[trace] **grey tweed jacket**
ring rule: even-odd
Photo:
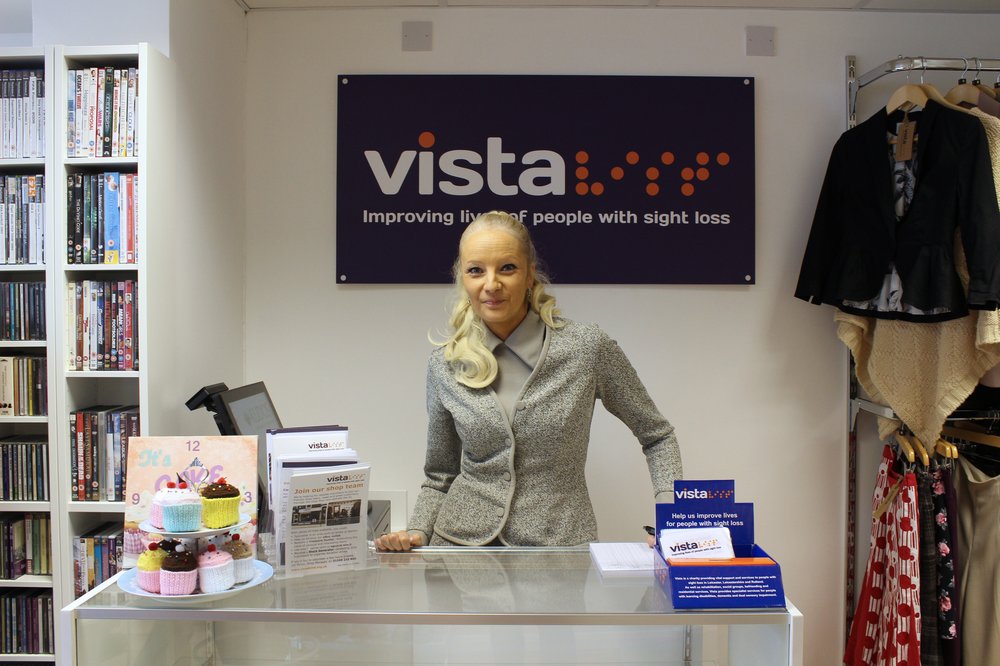
[[[681,458],[673,427],[659,412],[619,345],[596,325],[565,321],[565,327],[547,330],[541,357],[521,392],[510,422],[492,388],[472,389],[457,382],[440,348],[430,355],[427,371],[428,438],[424,481],[407,528],[423,532],[426,536],[464,545],[482,545],[498,539],[507,545],[575,545],[597,540],[597,526],[585,479],[585,465],[595,399],[630,428],[643,448],[656,494],[672,492],[673,480],[682,476]]]

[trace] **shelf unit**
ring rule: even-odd
[[[45,196],[42,231],[45,243],[41,264],[0,264],[0,281],[40,281],[45,283],[44,318],[46,326],[46,339],[35,341],[0,341],[0,355],[18,355],[27,352],[46,356],[48,416],[16,416],[0,417],[0,435],[44,436],[48,439],[49,501],[0,501],[0,512],[22,514],[49,514],[52,538],[51,547],[53,575],[25,575],[13,580],[0,580],[0,594],[15,590],[53,590],[55,622],[58,622],[59,599],[57,590],[61,569],[58,561],[55,535],[62,521],[59,505],[59,490],[53,472],[57,465],[55,420],[51,417],[56,412],[54,388],[56,384],[54,321],[54,295],[51,289],[54,273],[52,210],[55,191],[52,186],[55,159],[51,139],[53,112],[53,53],[51,49],[30,47],[24,48],[0,48],[0,69],[19,69],[40,70],[44,71],[45,91],[42,107],[46,119],[44,156],[32,157],[0,158],[0,177],[35,174],[44,176]],[[54,654],[0,654],[0,662],[53,662]]]
[[[70,370],[68,365],[70,337],[66,322],[71,311],[66,295],[67,284],[83,280],[136,280],[136,326],[141,350],[148,337],[143,312],[148,299],[145,250],[148,246],[146,231],[150,224],[147,190],[148,178],[155,168],[148,156],[155,148],[146,140],[149,123],[149,93],[162,59],[145,45],[102,47],[54,47],[54,84],[57,113],[53,127],[56,148],[55,179],[60,185],[60,195],[54,202],[53,213],[57,253],[52,285],[55,293],[56,349],[56,440],[60,442],[53,481],[60,489],[62,521],[55,539],[60,557],[56,598],[64,605],[74,599],[74,568],[72,542],[80,535],[106,522],[122,521],[124,502],[78,501],[71,494],[71,460],[69,415],[76,410],[96,405],[140,405],[142,435],[147,433],[145,417],[149,410],[149,374],[145,369],[134,371],[108,371]],[[66,251],[68,204],[66,178],[78,174],[95,174],[109,171],[138,174],[136,235],[139,254],[135,264],[69,264]],[[68,154],[67,88],[69,70],[105,66],[137,69],[139,82],[135,116],[137,157],[75,157]]]

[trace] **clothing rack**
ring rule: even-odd
[[[856,75],[856,56],[848,55],[846,59],[847,77],[847,106],[848,128],[856,126],[856,106],[857,96],[860,89],[889,74],[900,72],[950,71],[966,71],[975,73],[988,72],[1000,72],[1000,58],[982,58],[977,56],[952,58],[924,57],[908,57],[900,56],[895,59],[887,61],[859,76]],[[999,73],[996,81],[1000,81]]]
[[[857,98],[860,90],[885,76],[901,72],[922,74],[927,71],[955,71],[970,72],[976,79],[981,72],[998,72],[994,87],[1000,84],[1000,58],[964,57],[952,58],[899,56],[893,60],[888,60],[860,75],[857,74],[857,57],[849,54],[846,58],[846,106],[847,130],[857,126],[856,108]],[[855,594],[855,565],[856,547],[857,439],[856,418],[859,410],[899,420],[891,408],[857,396],[852,360],[849,381],[851,388],[847,428],[847,450],[848,455],[846,547],[845,560],[845,636],[850,627]],[[996,420],[997,411],[978,415],[965,412],[962,419],[966,421],[983,419]],[[952,429],[955,424],[950,418],[946,423],[946,429]]]

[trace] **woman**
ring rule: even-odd
[[[672,492],[673,479],[681,477],[680,453],[671,424],[660,414],[620,347],[595,325],[576,323],[559,317],[554,297],[545,292],[546,277],[540,273],[534,247],[523,223],[508,213],[493,211],[477,217],[463,233],[454,270],[458,298],[451,317],[452,334],[429,358],[427,378],[428,439],[424,481],[407,529],[377,538],[378,549],[405,550],[424,545],[576,545],[597,539],[597,525],[585,481],[585,462],[595,399],[632,429],[643,448],[657,497],[665,501]]]

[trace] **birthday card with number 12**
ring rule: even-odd
[[[257,505],[257,436],[209,436],[191,436],[134,437],[129,442],[126,473],[125,520],[124,567],[132,567],[149,542],[162,540],[165,531],[157,531],[156,520],[150,523],[154,500],[159,492],[169,488],[174,492],[178,489],[200,495],[202,489],[211,484],[226,483],[239,491],[239,519],[230,528],[211,530],[202,525],[171,538],[208,536],[228,540],[230,535],[238,532],[246,543],[256,545]]]

